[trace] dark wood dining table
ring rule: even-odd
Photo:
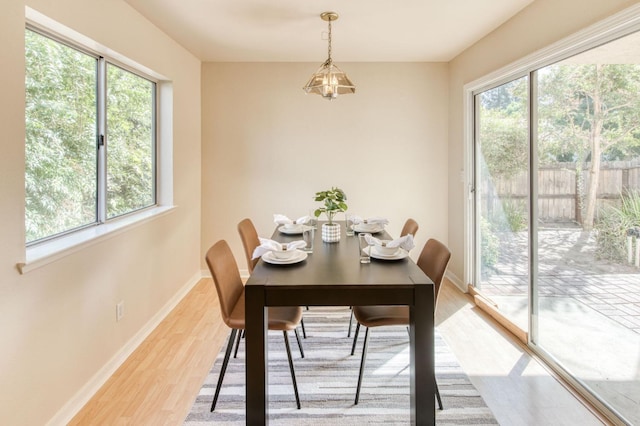
[[[372,259],[370,264],[361,264],[359,260],[358,236],[346,236],[344,222],[341,222],[341,240],[336,243],[324,243],[321,238],[321,221],[317,229],[312,253],[301,263],[282,265],[269,264],[260,259],[245,286],[246,343],[246,425],[268,424],[268,359],[267,314],[269,306],[323,306],[408,305],[410,309],[410,416],[412,424],[426,425],[435,424],[434,328],[434,284],[410,258],[391,261]],[[289,235],[281,233],[276,229],[271,239],[282,242],[288,242],[301,239],[301,235]],[[383,239],[391,239],[385,231],[374,236]],[[304,394],[300,399],[304,407]]]

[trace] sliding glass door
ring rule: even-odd
[[[474,245],[475,249],[474,286],[502,312],[505,317],[528,333],[530,346],[570,381],[582,389],[583,394],[630,424],[640,424],[640,95],[640,35],[633,34],[550,65],[533,69],[527,75],[475,93],[474,189]]]
[[[476,203],[475,204],[477,245],[475,286],[497,304],[501,311],[524,330],[528,330],[529,245],[528,232],[529,204],[529,112],[528,80],[526,76],[480,93],[475,98],[476,123],[475,130]]]

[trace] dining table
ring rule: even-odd
[[[346,236],[345,223],[341,221],[341,240],[335,243],[324,243],[319,232],[323,222],[318,222],[313,251],[302,261],[290,264],[270,264],[261,259],[256,265],[245,286],[246,402],[246,425],[268,425],[268,344],[267,321],[268,308],[274,306],[354,306],[377,305],[408,305],[410,314],[409,336],[410,344],[410,407],[410,424],[423,425],[435,425],[435,400],[436,384],[434,372],[434,283],[409,256],[398,260],[380,260],[373,258],[369,264],[360,263],[360,250],[357,236]],[[271,238],[282,243],[300,240],[302,236],[282,233],[277,227]],[[373,236],[381,239],[392,239],[385,230]],[[304,407],[304,394],[300,396]]]

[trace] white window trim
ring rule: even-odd
[[[17,263],[17,268],[21,275],[51,263],[85,248],[108,239],[170,213],[177,208],[173,204],[173,84],[167,78],[142,65],[137,63],[73,30],[54,21],[29,7],[25,7],[25,15],[28,24],[48,32],[52,32],[63,39],[82,45],[131,69],[146,74],[156,80],[157,101],[156,106],[157,127],[156,144],[156,205],[131,213],[104,223],[96,224],[92,226],[25,247],[24,259]]]
[[[31,246],[26,249],[25,261],[17,264],[18,269],[22,275],[39,268],[95,244],[106,240],[118,235],[123,232],[134,228],[156,218],[164,216],[176,208],[175,206],[157,206],[102,224],[93,226],[38,244]]]

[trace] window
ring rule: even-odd
[[[26,243],[31,244],[87,227],[105,223],[110,220],[156,204],[156,83],[145,77],[99,55],[28,28],[25,33],[26,79],[26,157],[25,182],[26,198],[25,215]]]

